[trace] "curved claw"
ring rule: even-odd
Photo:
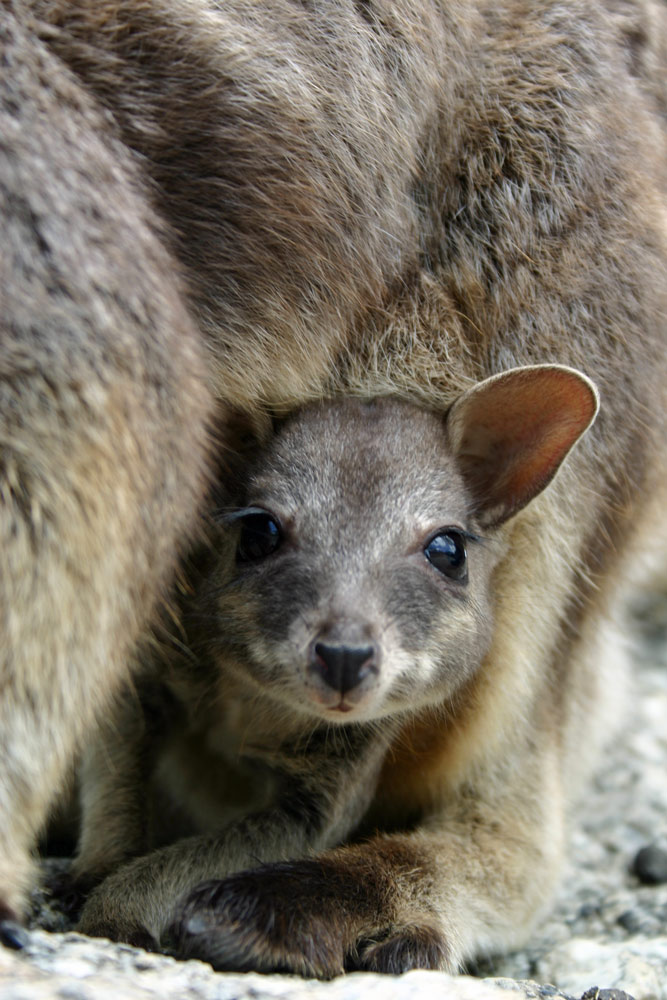
[[[13,910],[0,903],[0,944],[13,950],[22,950],[27,944],[29,939],[29,935],[26,929],[19,921],[17,916]]]
[[[357,947],[357,952],[346,965],[346,971],[365,971],[395,975],[416,969],[455,971],[450,960],[449,948],[441,932],[433,927],[422,925],[411,925],[395,929],[383,940],[363,942]]]

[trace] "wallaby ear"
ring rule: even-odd
[[[574,369],[557,365],[540,365],[513,369],[487,379],[464,393],[451,407],[446,418],[449,440],[463,475],[476,500],[479,519],[484,527],[495,527],[519,511],[547,486],[572,447],[593,422],[599,407],[598,392],[589,378]]]

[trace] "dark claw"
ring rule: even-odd
[[[346,971],[367,971],[395,975],[399,975],[414,969],[451,970],[447,945],[441,933],[433,928],[426,926],[409,926],[393,932],[383,940],[363,943],[358,947],[356,956],[352,957],[346,965]]]
[[[15,950],[22,950],[27,944],[29,940],[29,936],[26,930],[14,917],[13,913],[8,908],[0,907],[0,943],[6,947]],[[5,913],[10,915],[4,916]]]

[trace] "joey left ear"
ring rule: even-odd
[[[547,486],[572,447],[593,422],[599,407],[598,392],[589,378],[574,369],[557,365],[539,365],[513,369],[487,379],[464,393],[450,408],[446,422],[450,443],[462,473],[476,500],[479,519],[485,528],[498,526],[525,506]]]

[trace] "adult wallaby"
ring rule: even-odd
[[[224,448],[229,407],[259,416],[329,394],[404,395],[444,411],[476,382],[510,367],[555,361],[587,371],[599,387],[604,409],[569,464],[569,477],[503,527],[523,567],[519,575],[504,558],[495,570],[496,626],[478,683],[479,718],[496,720],[482,740],[438,731],[465,774],[482,745],[491,756],[511,728],[527,674],[548,660],[556,691],[603,636],[601,619],[630,568],[658,481],[663,444],[665,272],[663,4],[641,3],[426,0],[313,3],[192,0],[5,0],[0,6],[0,176],[2,325],[0,408],[0,622],[2,645],[0,724],[0,905],[5,916],[20,915],[31,878],[30,849],[80,745],[127,676],[133,649],[168,590],[176,559],[197,529],[214,419]],[[546,580],[549,609],[530,600]],[[489,678],[504,670],[500,703]]]

